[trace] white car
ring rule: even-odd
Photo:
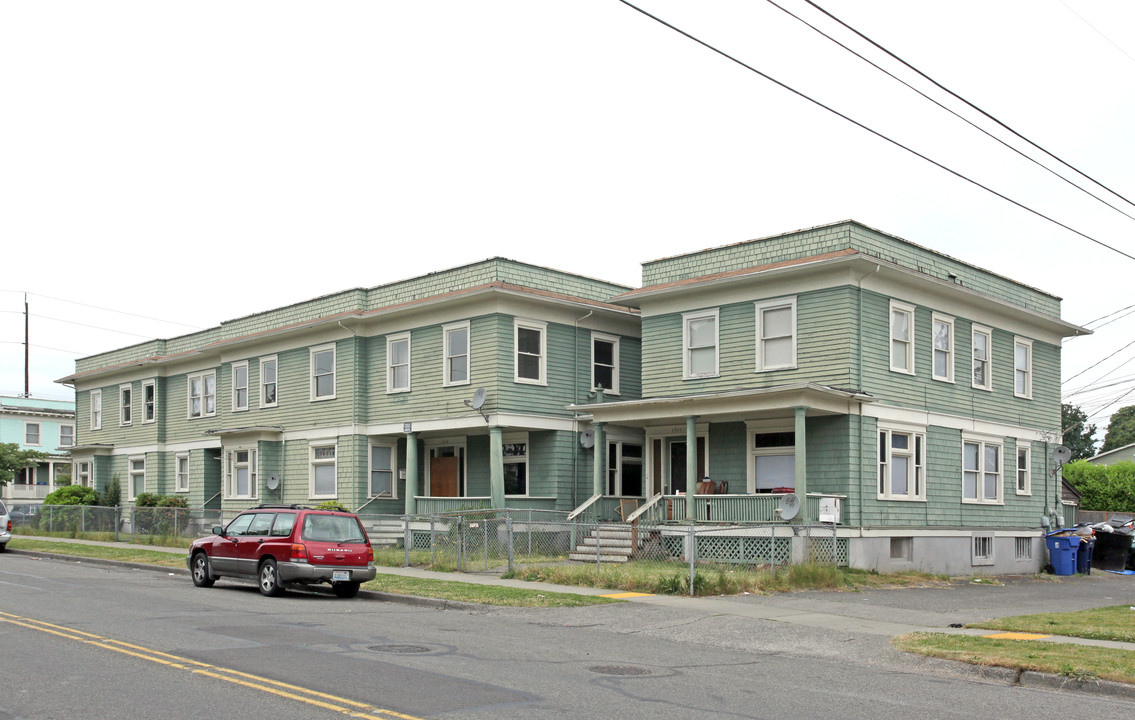
[[[4,550],[8,542],[11,538],[12,521],[8,510],[2,501],[0,503],[0,553]]]

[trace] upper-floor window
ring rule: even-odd
[[[601,387],[609,394],[619,394],[619,369],[620,341],[618,337],[592,333],[592,364],[591,387],[594,391]]]
[[[324,346],[310,349],[311,385],[311,400],[328,399],[333,399],[336,393],[335,380],[335,346]]]
[[[156,417],[156,380],[147,380],[142,383],[143,397],[143,412],[142,423],[151,423],[155,421]]]
[[[60,425],[59,430],[59,447],[72,447],[74,444],[74,436],[75,428],[71,425]]]
[[[277,407],[277,356],[260,358],[260,407]]]
[[[936,380],[954,382],[954,323],[953,318],[934,314],[932,322],[932,377]]]
[[[188,376],[188,418],[196,418],[216,415],[216,388],[215,371],[209,371],[204,373],[193,374]]]
[[[515,371],[514,378],[516,382],[546,385],[546,324],[532,321],[514,320]]]
[[[470,327],[468,322],[458,324],[443,326],[443,348],[444,366],[443,385],[455,385],[468,384],[470,380]]]
[[[879,459],[878,494],[880,499],[897,500],[925,500],[925,437],[924,433],[893,429],[879,429]]]
[[[1032,388],[1032,343],[1029,339],[1016,338],[1014,345],[1014,396],[1025,398],[1031,398]]]
[[[1002,444],[994,442],[967,438],[963,443],[963,502],[998,504],[1002,503]]]
[[[688,379],[718,376],[718,329],[719,311],[715,308],[710,310],[687,313],[683,314],[683,378]]]
[[[760,371],[796,368],[796,298],[792,297],[759,302],[755,304],[757,345],[756,352],[756,370]]]
[[[30,422],[25,422],[25,445],[41,445],[41,427],[40,423]]]
[[[914,374],[915,370],[914,359],[914,332],[915,310],[913,306],[892,301],[890,305],[890,367],[892,371]]]
[[[232,409],[234,412],[247,410],[249,406],[249,366],[247,361],[233,364],[231,369],[232,379]]]
[[[1017,481],[1016,488],[1017,494],[1031,494],[1031,479],[1030,448],[1026,441],[1018,440],[1017,451]]]
[[[102,390],[92,390],[90,393],[90,430],[97,430],[101,429],[102,411]]]
[[[128,384],[120,386],[120,425],[124,426],[128,426],[132,424],[132,386]]]
[[[972,341],[973,375],[972,386],[979,389],[992,390],[992,368],[991,363],[992,341],[992,330],[974,325],[972,331]]]
[[[411,337],[409,333],[387,336],[387,393],[406,392],[411,390]]]

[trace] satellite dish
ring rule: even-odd
[[[270,490],[276,490],[279,486],[280,483],[279,478],[276,474],[272,474],[267,477],[266,483],[266,487]]]
[[[476,389],[471,403],[472,409],[480,410],[483,406],[486,400],[486,389],[482,387]]]
[[[594,430],[590,429],[580,432],[580,443],[583,448],[588,449],[593,448],[595,440],[594,435]]]
[[[1056,464],[1061,465],[1065,464],[1071,460],[1072,450],[1062,445],[1055,448],[1053,452],[1053,457]]]
[[[788,520],[793,519],[800,512],[800,502],[798,496],[794,493],[787,493],[781,499],[778,505],[777,512],[781,519]]]

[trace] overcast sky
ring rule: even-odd
[[[373,286],[497,255],[636,286],[642,261],[850,218],[1060,296],[1065,320],[1083,325],[1134,303],[1135,260],[1076,233],[1135,256],[1135,221],[1046,172],[855,57],[765,0],[642,0],[640,7],[844,115],[1072,229],[1065,229],[952,175],[688,39],[616,0],[368,2],[21,2],[0,3],[0,232],[7,257],[0,286],[0,394],[23,393],[23,292],[31,305],[31,394],[69,400],[71,390],[52,381],[73,372],[75,358],[156,337],[168,337],[341,289]],[[822,0],[821,7],[1023,135],[1129,199],[1135,199],[1135,4],[1127,0]],[[1103,422],[1118,407],[1135,403],[1135,367],[1135,316],[1064,344],[1064,391],[1117,384],[1071,398]],[[800,0],[782,0],[789,9],[1004,140],[1008,134]],[[1135,217],[1135,207],[1078,177],[1020,141],[1009,141]]]

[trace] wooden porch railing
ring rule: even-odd
[[[694,506],[694,521],[714,523],[762,523],[785,522],[775,512],[785,494],[763,494],[710,495],[695,495]],[[687,495],[657,495],[642,501],[643,505],[625,518],[626,522],[641,521],[648,524],[652,524],[684,520],[686,512]],[[809,493],[806,499],[809,519],[818,521],[820,502],[824,498],[845,498],[845,496]],[[611,496],[594,496],[576,512],[587,507],[616,507],[622,498]]]
[[[492,509],[492,497],[449,497],[415,496],[417,514],[426,515],[456,512],[462,510],[471,510]],[[555,510],[556,498],[552,497],[516,496],[507,496],[504,501],[507,508],[514,509]]]

